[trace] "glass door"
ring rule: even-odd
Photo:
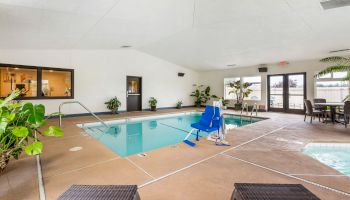
[[[277,111],[281,112],[284,110],[285,104],[284,98],[285,92],[284,88],[285,76],[283,75],[271,75],[268,80],[269,80],[268,86],[269,88],[269,110],[272,111]]]
[[[126,94],[127,100],[127,111],[141,111],[142,109],[142,79],[141,77],[127,76]]]
[[[304,113],[304,104],[303,102],[306,97],[306,73],[295,73],[291,74],[268,75],[268,110],[271,111],[283,112],[300,113]]]
[[[291,112],[299,112],[303,113],[304,109],[304,99],[306,98],[305,91],[305,74],[289,74],[291,75],[287,75],[288,83],[288,111]]]

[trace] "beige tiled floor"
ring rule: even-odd
[[[91,137],[75,125],[78,123],[96,121],[91,117],[66,118],[63,122],[65,137],[61,138],[43,138],[45,147],[42,157],[42,164],[45,190],[47,199],[55,199],[72,184],[136,184],[140,186],[139,191],[142,199],[229,199],[233,189],[233,184],[237,182],[280,183],[301,183],[322,199],[350,199],[350,197],[324,188],[318,187],[311,183],[320,184],[343,192],[350,193],[350,178],[327,166],[305,155],[301,151],[308,142],[350,142],[350,128],[346,129],[340,125],[324,124],[316,122],[312,124],[303,122],[303,116],[299,115],[276,113],[259,113],[260,116],[270,117],[267,120],[228,131],[226,140],[232,145],[228,147],[216,146],[203,138],[194,149],[182,143],[172,146],[165,147],[148,152],[146,157],[133,155],[126,158],[122,158]],[[18,161],[13,161],[0,178],[0,199],[38,199],[38,192],[35,159],[24,156]],[[156,112],[143,112],[125,113],[115,116],[102,116],[103,119],[109,119],[166,113],[179,112],[179,110],[163,110]],[[81,151],[70,152],[69,149],[76,146],[84,147]],[[58,120],[50,120],[49,124],[56,124]],[[194,109],[182,109],[181,112]]]

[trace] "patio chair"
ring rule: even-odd
[[[345,126],[346,129],[348,124],[349,124],[350,118],[350,101],[346,101],[344,104],[344,108],[343,111],[338,112],[336,113],[338,116],[343,118],[344,120],[343,122]]]
[[[323,106],[315,105],[315,103],[326,103],[326,99],[320,98],[315,98],[313,99],[314,105],[315,110],[318,110],[323,112],[323,118],[328,118],[329,115],[330,117],[330,113],[331,111],[327,109],[327,106]]]
[[[59,196],[58,200],[88,200],[86,199],[93,200],[109,200],[113,199],[118,200],[140,200],[139,193],[138,195],[137,189],[137,185],[72,185],[69,189]]]
[[[316,110],[313,108],[310,100],[305,99],[304,102],[306,109],[305,114],[304,121],[306,121],[306,117],[309,116],[310,116],[310,123],[312,123],[313,117],[314,119],[317,115],[319,119],[320,122],[321,120],[321,115],[323,120],[323,113],[324,115],[323,111]]]

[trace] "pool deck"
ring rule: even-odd
[[[298,183],[302,184],[321,199],[334,200],[350,199],[350,177],[343,175],[337,171],[305,155],[301,152],[304,146],[311,142],[335,142],[350,143],[350,128],[345,129],[342,125],[324,124],[316,121],[312,124],[303,121],[303,115],[259,112],[259,117],[268,117],[269,119],[246,126],[230,130],[225,138],[232,145],[228,147],[216,146],[211,142],[202,139],[194,149],[182,143],[147,152],[147,156],[143,157],[136,155],[122,158],[88,135],[75,124],[97,121],[90,117],[81,117],[67,118],[63,119],[64,138],[43,138],[44,144],[44,151],[41,158],[45,192],[48,200],[55,199],[72,184],[136,184],[140,187],[139,192],[142,200],[185,199],[229,199],[234,188],[233,184],[238,182],[259,183]],[[0,200],[27,199],[39,199],[37,177],[36,159],[23,155],[19,161],[12,161],[0,179]],[[189,111],[195,111],[197,108],[188,108],[180,110],[171,109],[154,112],[145,111],[141,112],[123,113],[116,116],[108,115],[100,116],[106,120],[138,116]],[[68,149],[78,146],[83,147],[80,151],[72,152]],[[57,119],[51,119],[48,124],[57,124]],[[227,110],[228,113],[235,113],[231,110]]]

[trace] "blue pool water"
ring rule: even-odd
[[[86,132],[93,137],[121,156],[123,157],[148,151],[166,146],[173,145],[182,142],[183,140],[191,129],[190,125],[200,120],[200,113],[191,113],[168,117],[164,117],[152,119],[148,119],[132,120],[109,124],[111,126],[107,131],[105,127],[98,125],[91,125],[87,124],[83,127]],[[225,115],[225,123],[227,128],[239,127],[262,120],[262,118],[253,118],[252,121],[248,118],[241,118],[235,115]],[[188,139],[195,139],[195,135],[193,135]],[[201,135],[206,136],[202,133]]]
[[[346,175],[350,176],[350,144],[338,144],[334,143],[330,144],[320,143],[311,143],[306,146],[304,150],[304,153],[333,168]]]

